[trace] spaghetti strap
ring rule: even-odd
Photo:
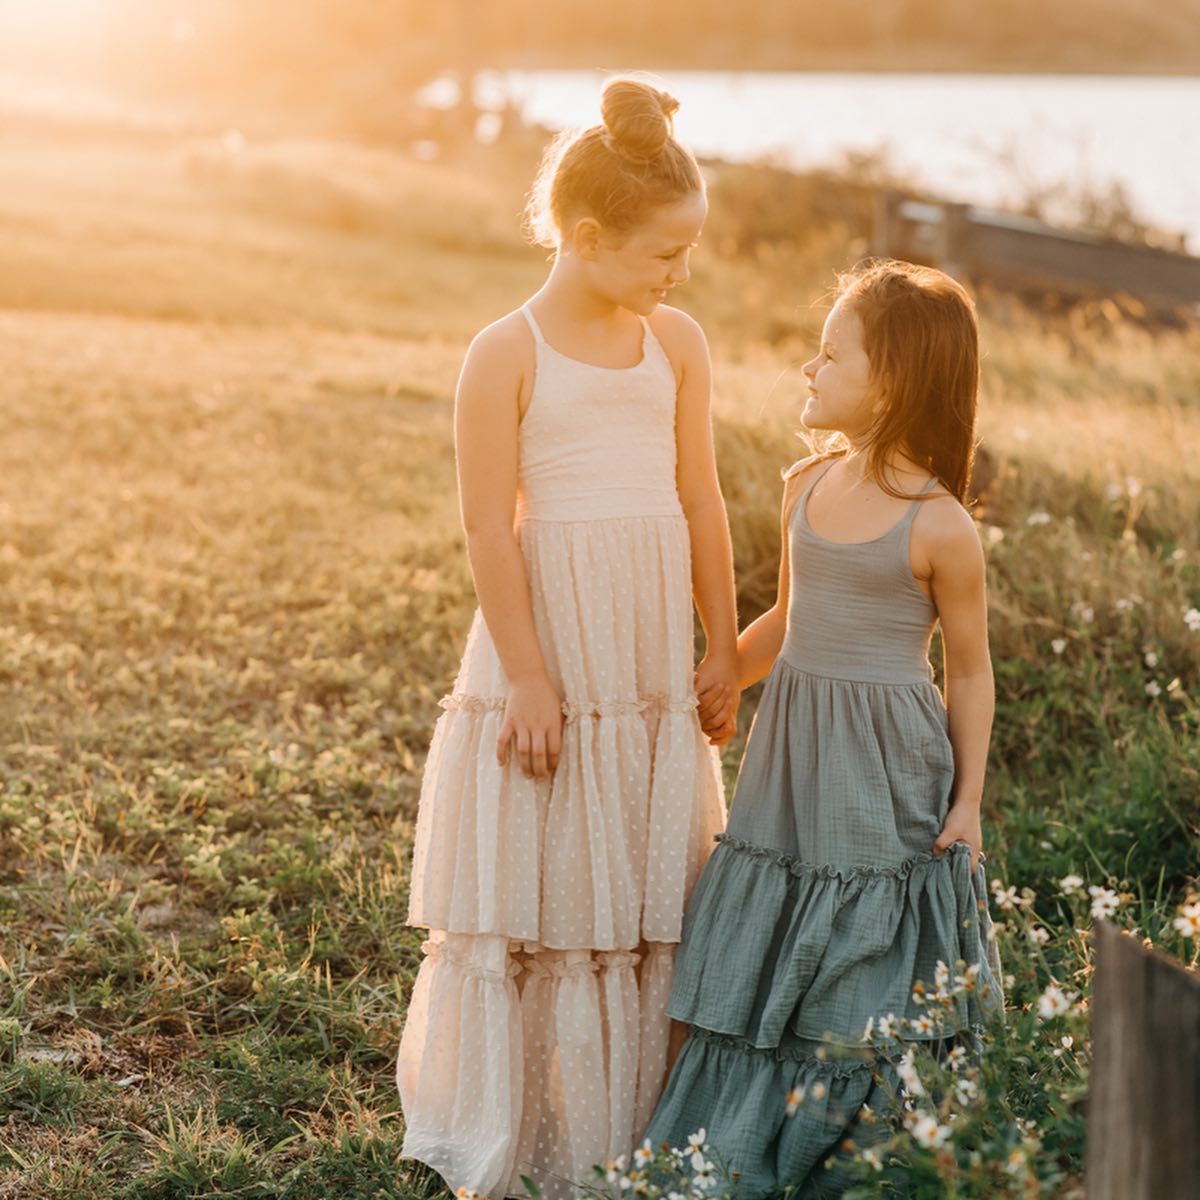
[[[542,333],[527,304],[523,304],[520,309],[530,327],[536,342],[541,345],[546,344]]]
[[[816,477],[810,481],[802,495],[806,496],[837,462],[837,458],[833,458]]]
[[[913,500],[904,516],[896,528],[900,529],[910,524],[915,518],[916,513],[922,502],[921,498],[928,494],[939,481],[936,475],[930,478]]]

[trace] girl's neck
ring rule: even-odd
[[[547,280],[532,299],[536,301],[544,299],[562,319],[570,323],[597,325],[619,324],[623,309],[588,285],[577,262],[568,257],[556,257]]]
[[[844,468],[860,481],[875,480],[876,473],[872,468],[869,457],[870,441],[857,442],[850,438],[850,448],[843,457]],[[899,451],[893,451],[879,467],[880,471],[886,476],[895,478],[910,474],[924,473],[924,469],[907,455]]]

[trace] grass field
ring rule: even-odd
[[[433,166],[326,143],[59,142],[9,130],[0,141],[0,335],[5,432],[0,446],[0,1198],[435,1197],[439,1180],[397,1159],[403,1131],[392,1070],[421,934],[402,925],[421,764],[440,696],[450,683],[474,605],[454,498],[450,398],[466,339],[535,289],[546,267],[516,228],[526,162]],[[997,909],[1011,1009],[1008,1033],[960,1114],[952,1147],[910,1153],[927,1196],[1077,1195],[1083,1163],[1089,894],[1059,883],[1068,874],[1115,894],[1116,921],[1195,967],[1197,950],[1173,921],[1200,881],[1200,627],[1200,490],[1200,332],[1144,330],[1102,305],[1050,319],[995,301],[985,312],[983,434],[999,474],[978,515],[988,553],[998,708],[984,830]],[[823,314],[814,301],[856,250],[837,228],[824,228],[782,253],[729,258],[703,249],[681,303],[706,323],[714,349],[717,445],[736,546],[743,621],[766,604],[775,573],[779,469],[802,452],[794,438],[798,369]],[[1054,980],[1072,999],[1063,1015],[1040,1019],[1038,1002]]]

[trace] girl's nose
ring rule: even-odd
[[[816,365],[818,360],[815,358],[803,364],[802,369],[803,374],[810,379],[814,378]]]

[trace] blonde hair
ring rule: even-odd
[[[544,154],[525,209],[525,227],[533,242],[555,249],[570,220],[589,215],[612,233],[626,233],[640,222],[648,210],[704,188],[696,158],[672,136],[672,119],[680,104],[674,97],[638,78],[622,77],[608,80],[601,98],[602,122],[583,131],[564,131],[551,142]]]

